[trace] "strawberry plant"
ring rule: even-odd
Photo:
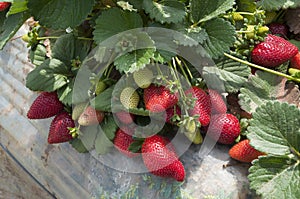
[[[300,13],[300,2],[296,0],[214,0],[169,0],[165,1],[139,0],[120,1],[116,0],[8,0],[0,3],[0,48],[2,49],[25,22],[30,26],[28,32],[20,38],[27,44],[29,51],[29,59],[35,68],[26,76],[26,87],[35,92],[41,92],[29,109],[27,115],[29,119],[41,119],[53,117],[48,136],[48,144],[68,142],[79,152],[89,152],[105,158],[105,154],[125,155],[132,162],[140,160],[146,170],[141,170],[142,167],[133,167],[133,171],[149,172],[163,178],[170,178],[184,183],[187,171],[179,157],[192,145],[205,145],[211,137],[214,145],[227,145],[231,147],[229,154],[232,158],[249,164],[249,175],[250,187],[262,198],[295,198],[299,197],[300,169],[300,120],[299,101],[288,99],[289,94],[298,89],[300,81],[299,59],[300,35],[298,24],[294,20]],[[114,168],[119,165],[108,165]]]

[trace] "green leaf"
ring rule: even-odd
[[[94,39],[97,44],[99,44],[105,40],[115,35],[124,31],[136,28],[140,28],[144,25],[142,19],[139,14],[135,13],[136,12],[124,11],[122,10],[117,8],[113,8],[102,12],[102,14],[97,18],[96,23],[95,29],[93,33],[94,35]]]
[[[73,148],[79,152],[80,153],[84,153],[88,152],[88,151],[80,139],[76,138],[74,139],[73,139],[69,142]]]
[[[50,0],[52,1],[46,0],[30,0],[28,3],[28,7],[30,12],[38,22],[42,25],[52,29],[65,29],[69,27],[73,28],[77,26],[83,22],[87,18],[88,14],[92,11],[95,1],[93,0]]]
[[[193,23],[199,23],[210,20],[220,15],[221,14],[223,14],[228,10],[232,9],[235,2],[234,0],[213,0],[215,1],[209,0],[200,0],[202,1],[196,0],[191,0],[191,19]]]
[[[13,3],[12,3],[10,8],[7,14],[8,16],[11,15],[23,12],[29,9],[27,7],[28,0],[13,0]]]
[[[238,0],[237,3],[237,5],[238,11],[251,12],[255,12],[256,9],[256,5],[254,0]]]
[[[262,1],[258,1],[257,4],[258,6],[267,11],[278,10],[282,8],[284,9],[291,8],[295,8],[299,6],[300,5],[300,1],[298,0],[260,0]]]
[[[155,49],[150,49],[152,48],[148,49],[144,49],[136,50],[130,53],[127,53],[117,58],[114,63],[116,65],[116,69],[120,71],[120,72],[131,73],[132,73],[139,70],[143,68],[148,64],[150,63],[151,59],[154,55]]]
[[[129,109],[129,112],[135,115],[144,116],[149,116],[150,114],[149,110],[142,108],[132,108],[134,109]]]
[[[101,124],[101,128],[103,132],[104,132],[106,136],[109,140],[113,140],[115,136],[115,132],[117,131],[118,127],[118,126],[115,121],[113,115],[108,115],[110,116],[105,117],[104,121]]]
[[[154,52],[154,56],[151,58],[155,61],[159,63],[166,63],[172,60],[172,56],[173,57],[177,55],[175,53],[163,50],[158,50]]]
[[[292,44],[296,45],[299,50],[300,48],[300,41],[293,39],[292,39],[288,41],[292,43]]]
[[[137,140],[132,143],[130,145],[128,149],[130,151],[134,153],[136,153],[140,151],[142,147],[143,141],[144,140],[140,141],[142,140]]]
[[[141,0],[128,0],[128,2],[132,5],[134,5],[132,6],[136,9],[140,9],[139,10],[143,9],[143,1]]]
[[[29,73],[26,79],[26,87],[34,91],[48,91],[50,92],[58,89],[62,87],[67,84],[67,77],[70,72],[68,68],[69,67],[66,67],[64,63],[59,60],[55,59],[48,59]]]
[[[75,59],[84,60],[88,53],[90,48],[90,42],[88,41],[77,40],[73,34],[66,34],[57,39],[52,50],[52,57],[61,60],[66,66],[70,66],[71,64],[71,60]]]
[[[86,149],[89,151],[93,149],[95,144],[95,140],[97,136],[100,132],[99,130],[99,126],[97,125],[93,125],[91,126],[83,127],[80,129],[80,133],[78,137],[81,141]]]
[[[244,86],[244,87],[240,89],[239,100],[239,105],[240,103],[242,109],[250,113],[253,113],[256,109],[259,106],[268,101],[272,100],[276,100],[283,92],[285,87],[286,79],[266,72],[258,71],[257,71],[255,75],[253,75],[249,76],[249,80],[248,81]]]
[[[30,59],[33,64],[37,66],[41,65],[46,59],[46,55],[47,51],[45,46],[42,44],[38,44],[35,48],[30,50]]]
[[[2,28],[4,28],[3,25],[6,19],[6,13],[4,12],[0,12],[0,33],[2,33],[4,29]]]
[[[231,47],[232,47],[235,41],[235,29],[229,22],[224,20],[225,19],[217,18],[212,20],[205,23],[203,27],[205,29],[208,36],[208,39],[204,41],[203,46],[211,57],[214,59],[216,59],[223,55],[223,53],[228,52],[230,48]]]
[[[114,86],[111,86],[98,95],[91,101],[91,105],[93,105],[96,110],[104,111],[109,112],[111,111],[111,104],[112,94],[114,90]]]
[[[81,67],[78,71],[75,79],[74,82],[72,94],[72,100],[73,104],[79,104],[79,103],[87,101],[89,98],[89,89],[90,89],[92,85],[90,79],[90,77],[94,74],[86,67]]]
[[[281,103],[276,101],[271,101],[273,102],[268,102],[257,108],[256,112],[253,113],[253,118],[250,122],[250,126],[248,128],[248,132],[247,137],[251,140],[251,144],[258,150],[264,152],[268,154],[281,155],[286,155],[290,154],[292,149],[300,152],[300,110],[296,106],[285,103]]]
[[[71,106],[73,101],[73,93],[74,79],[72,79],[68,84],[57,90],[57,92],[59,99],[62,103],[66,105]]]
[[[143,7],[146,12],[150,15],[150,18],[154,19],[159,22],[162,23],[176,23],[180,22],[185,18],[186,14],[185,5],[179,1],[173,0],[156,1],[150,0],[143,0]]]
[[[123,72],[128,73],[132,73],[135,71],[145,67],[145,65],[150,63],[150,60],[154,55],[155,50],[154,45],[154,41],[150,38],[148,34],[144,32],[140,32],[132,31],[132,34],[125,34],[120,37],[120,42],[117,43],[127,43],[126,47],[123,46],[119,44],[116,45],[116,51],[122,53],[122,55],[121,55],[115,59],[114,64],[116,65],[116,69],[120,71],[121,73]]]
[[[291,160],[288,156],[263,156],[256,160],[249,170],[250,174],[249,173],[248,177],[250,181],[250,187],[263,197],[261,199],[274,198],[278,198],[295,199],[299,198],[300,194],[299,184],[300,184],[300,161]]]
[[[251,72],[250,68],[246,65],[228,59],[219,63],[215,66],[211,66],[205,67],[203,69],[203,76],[209,87],[213,89],[220,90],[223,84],[224,85],[227,92],[235,92],[239,91],[239,89],[243,87],[247,81],[248,76],[252,73]]]
[[[8,16],[5,20],[1,28],[0,37],[0,50],[2,50],[6,44],[15,34],[23,24],[27,18],[28,17],[27,13],[18,13],[20,14],[16,14]],[[1,17],[1,19],[4,19],[4,17]]]
[[[113,145],[113,142],[107,138],[106,134],[104,132],[100,132],[97,136],[96,140],[95,141],[95,147],[96,153],[101,154],[101,155],[105,154],[109,152]]]
[[[207,39],[208,39],[208,36],[206,30],[200,27],[188,27],[188,25],[186,24],[178,24],[174,25],[172,29],[173,29],[182,33],[183,34],[175,34],[174,38],[177,43],[184,46],[193,46],[201,44]]]

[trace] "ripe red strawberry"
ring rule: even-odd
[[[149,172],[155,175],[162,177],[169,177],[173,178],[178,181],[183,181],[185,177],[185,172],[183,164],[182,164],[178,158],[177,154],[172,150],[169,149],[174,147],[168,147],[167,145],[167,141],[162,137],[158,135],[155,135],[150,137],[146,138],[142,146],[142,155],[143,161]],[[169,145],[171,145],[171,143],[168,144]]]
[[[223,98],[219,93],[219,92],[215,90],[209,89],[208,91],[210,99],[212,109],[211,107],[211,110],[213,114],[223,113],[226,113],[227,111],[227,107]]]
[[[64,106],[63,105],[59,100],[56,92],[42,92],[34,101],[31,106],[28,112],[27,113],[27,117],[30,119],[41,119],[48,118],[54,116],[63,110]]]
[[[247,139],[245,139],[236,144],[229,150],[229,154],[232,158],[242,162],[246,162],[249,163],[258,158],[258,156],[263,155],[265,154],[255,149],[249,144],[251,142]]]
[[[171,123],[172,125],[173,121],[172,123],[172,118],[176,113],[180,118],[181,112],[181,111],[178,105],[177,107],[176,105],[175,109],[174,111],[174,107],[172,107],[166,110],[166,121],[167,123]]]
[[[270,32],[274,35],[278,35],[282,37],[286,38],[288,33],[288,28],[285,24],[277,23],[273,22],[275,23],[272,23],[268,25]]]
[[[95,110],[93,107],[89,106],[88,106],[79,117],[78,119],[78,123],[83,126],[95,125],[101,123],[103,121],[104,117],[104,113],[101,111]]]
[[[280,37],[274,35],[268,34],[268,35],[265,39],[265,41],[260,43],[256,45],[251,53],[251,58],[253,63],[263,66],[273,68],[280,65],[289,60],[293,57],[298,53],[298,48],[294,45],[288,41]]]
[[[0,2],[0,12],[1,12],[7,9],[11,4],[10,2]]]
[[[134,153],[128,150],[129,146],[134,142],[133,136],[132,138],[133,131],[132,129],[124,127],[123,126],[121,130],[121,128],[117,130],[114,140],[114,146],[118,151],[127,156],[131,158],[137,156],[138,154],[139,153]]]
[[[123,123],[124,124],[132,124],[134,121],[134,115],[125,111],[118,111],[120,112],[116,112],[115,114],[119,121]]]
[[[233,115],[228,113],[226,114],[220,114],[214,115],[212,116],[210,125],[208,131],[208,135],[220,143],[225,144],[233,144],[235,140],[240,134],[240,127],[239,120]]]
[[[199,115],[199,122],[200,122],[202,126],[206,126],[210,123],[211,105],[210,98],[205,91],[200,88],[193,86],[192,88],[186,91],[186,95],[197,99],[196,101],[193,109],[189,111],[189,114],[194,115]]]
[[[176,95],[171,93],[165,86],[156,86],[152,84],[148,87],[149,88],[144,89],[144,101],[146,109],[147,109],[153,112],[160,112],[164,111],[169,108],[175,105],[178,101],[178,99]]]
[[[294,68],[299,69],[300,71],[300,51],[292,58],[290,64],[291,62],[291,67]]]
[[[63,111],[56,116],[55,117],[52,121],[50,127],[48,137],[48,143],[51,144],[66,142],[71,140],[72,139],[72,135],[70,134],[70,130],[67,128],[74,128],[75,126],[75,124],[71,117],[67,112]]]

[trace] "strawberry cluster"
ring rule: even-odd
[[[60,143],[68,141],[72,139],[72,135],[69,132],[69,128],[74,128],[75,124],[70,115],[64,110],[64,106],[59,100],[56,92],[42,92],[34,101],[31,106],[27,113],[27,117],[30,119],[42,119],[49,118],[55,116],[51,123],[48,135],[48,144]]]
[[[119,100],[124,107],[127,111],[120,111],[114,113],[122,126],[115,134],[114,143],[115,148],[121,153],[130,158],[133,158],[141,154],[146,167],[152,174],[163,177],[171,177],[178,181],[183,181],[185,176],[185,172],[183,164],[180,160],[176,151],[176,146],[167,138],[175,134],[172,132],[168,132],[167,136],[158,134],[144,138],[139,151],[131,151],[130,146],[136,142],[135,129],[131,128],[130,126],[138,116],[131,113],[127,112],[128,110],[136,108],[141,104],[147,110],[152,113],[165,113],[165,122],[172,125],[182,127],[184,133],[190,141],[196,144],[202,143],[202,137],[201,133],[205,134],[221,144],[233,144],[241,132],[240,125],[238,118],[232,114],[227,113],[227,107],[223,98],[218,91],[210,89],[206,90],[196,86],[194,86],[184,91],[184,95],[189,99],[194,100],[193,105],[187,109],[181,106],[181,96],[178,92],[174,92],[166,86],[150,83],[139,88],[143,92],[137,92],[131,87],[125,87],[121,92]],[[184,118],[184,113],[186,109],[189,117],[194,119],[188,120]],[[138,79],[136,74],[135,83],[141,85]],[[144,76],[143,81],[146,81]]]
[[[56,92],[41,92],[38,96],[33,102],[29,109],[26,116],[30,119],[42,119],[49,118],[55,116],[50,125],[48,136],[48,143],[53,144],[67,142],[71,140],[78,135],[75,126],[75,120],[78,119],[78,123],[83,126],[87,126],[91,125],[98,124],[102,121],[104,117],[104,113],[100,111],[97,111],[90,106],[81,105],[80,104],[81,108],[75,107],[73,113],[72,111],[72,116],[64,109],[64,105],[59,99]]]

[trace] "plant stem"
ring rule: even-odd
[[[189,81],[188,77],[183,67],[181,62],[176,55],[175,59],[181,70],[183,74],[187,81]]]
[[[273,70],[268,68],[263,67],[259,65],[254,64],[249,62],[233,56],[229,54],[225,53],[224,54],[225,56],[231,59],[236,61],[247,65],[264,71],[267,72],[268,72],[275,75],[287,78],[289,80],[293,80],[291,81],[299,82],[300,84],[300,80],[299,78],[295,78],[291,76],[284,73],[283,73],[276,71]]]
[[[56,36],[49,36],[45,37],[37,37],[37,40],[41,40],[52,39],[57,39],[60,37]]]
[[[37,37],[37,40],[54,39],[58,39],[60,37],[56,36],[48,36],[46,37]],[[77,37],[77,39],[82,40],[93,41],[93,39],[91,38],[81,37]]]
[[[262,13],[263,11],[264,10],[260,10],[258,11],[253,13],[247,12],[235,12],[242,15],[248,15],[252,16],[258,13]]]
[[[246,31],[239,30],[241,31],[237,31],[235,32],[239,34],[244,33],[252,33],[254,31],[250,31],[244,30]]]
[[[186,63],[184,59],[181,59],[182,63],[184,64],[185,68],[187,71],[190,78],[191,79],[193,79],[194,78],[191,72]]]

